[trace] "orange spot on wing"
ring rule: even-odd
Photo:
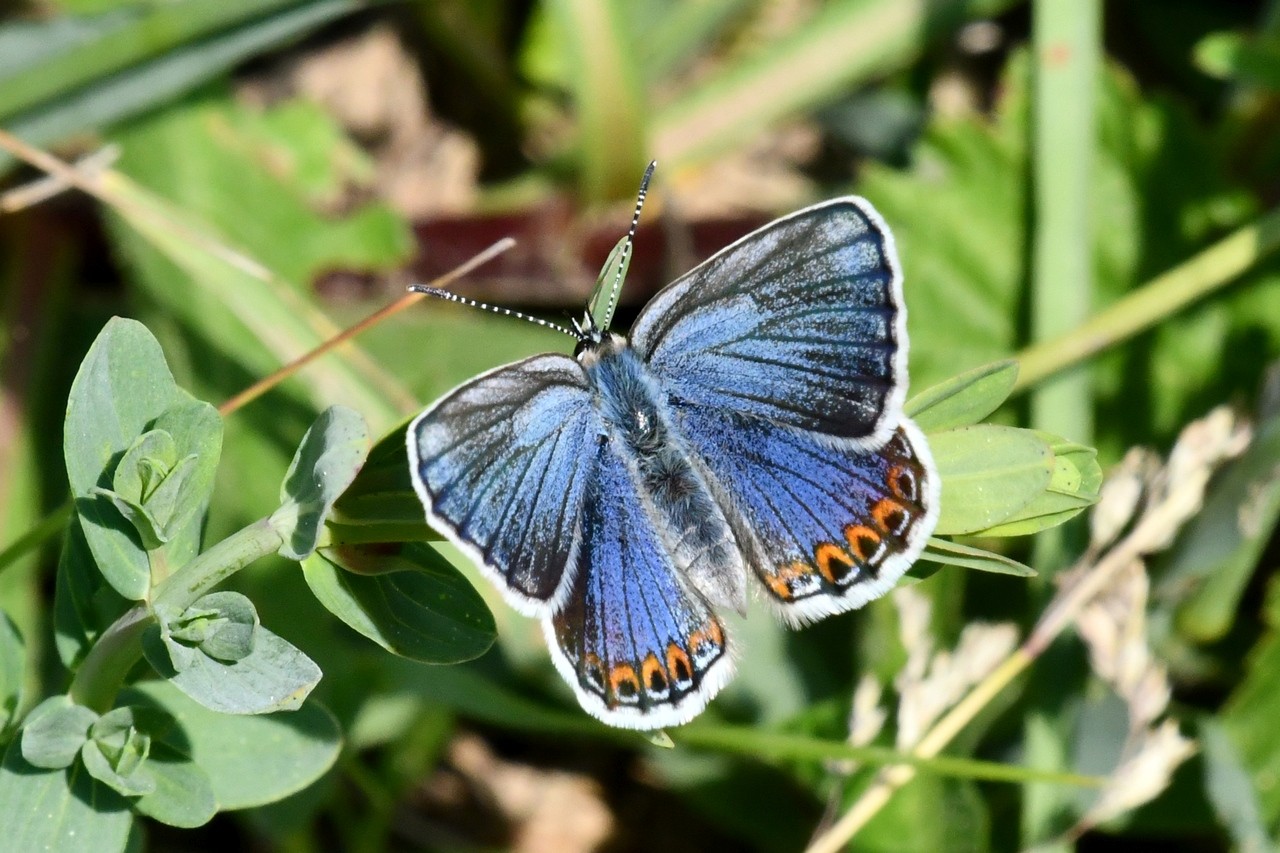
[[[871,528],[864,525],[850,524],[843,529],[850,550],[857,560],[863,564],[870,562],[880,543],[881,538],[880,534]]]
[[[765,579],[771,590],[782,600],[789,601],[794,597],[792,590],[792,582],[812,573],[812,568],[805,563],[797,561],[779,566],[773,572],[766,574]]]
[[[688,638],[688,645],[691,652],[697,657],[704,646],[710,646],[714,649],[722,649],[724,644],[723,634],[720,625],[715,620],[711,620],[700,629],[693,631]]]
[[[886,532],[899,535],[903,532],[908,523],[908,519],[905,508],[901,503],[890,498],[883,498],[873,506],[871,513],[878,525]]]
[[[670,680],[665,669],[654,653],[649,653],[642,662],[641,669],[644,685],[651,692],[660,693],[668,688]]]
[[[851,556],[841,547],[833,543],[822,543],[817,546],[815,553],[815,560],[819,571],[827,581],[833,584],[839,584],[854,566]]]
[[[628,699],[638,696],[640,691],[640,683],[634,667],[629,664],[616,664],[610,669],[609,678],[611,690],[615,697]]]
[[[671,642],[668,647],[666,654],[667,662],[667,669],[673,683],[686,682],[692,680],[693,669],[687,653],[678,644]]]

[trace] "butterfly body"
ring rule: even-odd
[[[744,610],[748,575],[786,622],[801,623],[859,606],[887,591],[919,554],[936,521],[939,489],[925,439],[901,410],[905,389],[906,330],[897,261],[889,231],[868,203],[849,197],[808,208],[745,237],[660,292],[640,314],[629,338],[587,325],[574,357],[549,353],[496,369],[456,388],[412,421],[407,439],[414,484],[432,524],[466,552],[521,612],[542,618],[553,661],[586,709],[611,725],[643,729],[679,724],[697,714],[732,675],[730,641],[716,608]]]

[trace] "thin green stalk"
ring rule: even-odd
[[[619,0],[550,0],[548,7],[567,55],[579,127],[577,156],[581,167],[581,188],[586,198],[597,201],[628,196],[648,159],[646,132],[647,107],[640,79],[640,72],[622,21],[623,7]]]
[[[158,585],[152,598],[153,609],[181,612],[220,583],[251,562],[276,552],[284,542],[280,534],[267,520],[263,518],[245,527],[203,552]]]
[[[1101,49],[1101,0],[1034,0],[1032,11],[1034,57],[1032,114],[1032,180],[1033,220],[1030,295],[1031,340],[1040,342],[1067,333],[1087,320],[1093,300],[1091,205],[1094,151],[1097,145],[1096,101]],[[1030,402],[1030,426],[1066,436],[1088,445],[1094,433],[1092,373],[1083,367],[1063,372],[1036,387]],[[1026,787],[1021,804],[1024,839],[1043,836],[1043,828],[1075,793],[1036,783]],[[1032,564],[1042,571],[1054,571],[1069,561],[1065,528],[1049,529],[1035,538]],[[1041,772],[1062,772],[1063,762],[1057,743],[1045,749],[1035,739],[1025,738],[1025,764]],[[1034,725],[1044,711],[1033,703],[1025,726]],[[1045,599],[1053,593],[1046,582],[1032,586]]]
[[[1029,347],[1018,355],[1020,370],[1014,392],[1028,389],[1057,373],[1140,333],[1234,280],[1280,246],[1280,206],[1245,226],[1184,262],[1160,275],[1066,334]]]
[[[730,753],[738,753],[766,760],[822,760],[847,759],[873,765],[906,765],[920,771],[975,780],[1024,784],[1034,782],[1100,789],[1105,783],[1105,778],[1074,773],[1047,771],[973,759],[945,756],[925,756],[883,747],[861,747],[841,742],[767,731],[754,728],[699,724],[672,732],[673,740],[678,744]]]
[[[16,563],[26,554],[62,531],[70,519],[74,506],[72,501],[68,500],[61,506],[51,512],[38,522],[19,538],[0,551],[0,574]]]
[[[1031,291],[1031,335],[1037,342],[1064,334],[1087,320],[1092,302],[1090,196],[1093,153],[1096,143],[1095,99],[1099,61],[1101,0],[1036,0],[1033,13],[1035,53],[1033,115],[1033,216],[1034,222]],[[1092,434],[1092,396],[1088,373],[1081,369],[1038,386],[1031,402],[1031,424],[1088,443]]]

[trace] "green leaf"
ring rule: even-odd
[[[981,535],[1004,537],[1028,535],[1062,524],[1096,502],[1102,479],[1101,469],[1096,460],[1096,451],[1041,431],[1033,431],[1052,449],[1054,461],[1053,474],[1046,490],[1004,521],[983,531]]]
[[[129,608],[129,602],[117,593],[98,570],[84,535],[80,518],[71,517],[58,565],[55,589],[54,612],[55,643],[61,663],[73,672],[96,639]]]
[[[143,649],[148,662],[177,688],[209,709],[229,714],[262,714],[299,708],[323,675],[318,666],[294,646],[260,625],[254,633],[253,652],[234,663],[222,663],[196,649],[188,649],[189,654],[182,655],[182,669],[171,657],[158,626],[151,626],[143,636]]]
[[[421,503],[411,482],[405,440],[406,423],[390,432],[377,442],[357,477],[334,505],[328,524],[333,542],[358,542],[369,543],[437,540],[441,537],[427,525]]]
[[[640,73],[622,11],[625,3],[614,0],[552,0],[544,5],[568,66],[565,82],[573,96],[579,131],[577,161],[581,167],[581,192],[585,198],[593,202],[626,196],[634,187],[647,160],[646,106]]]
[[[724,64],[717,73],[689,87],[656,114],[652,127],[650,148],[668,168],[685,166],[738,146],[780,120],[856,87],[857,82],[906,64],[924,48],[926,33],[945,29],[963,16],[967,4],[953,0],[907,5],[898,0],[829,3],[792,32],[774,40],[749,60]]]
[[[340,329],[310,299],[312,278],[334,269],[388,273],[408,261],[413,244],[408,226],[384,203],[348,204],[367,186],[368,160],[317,104],[295,100],[263,112],[215,92],[145,117],[117,135],[124,152],[112,184],[118,202],[108,223],[113,242],[134,283],[163,310],[209,343],[203,372],[265,375],[309,351]],[[327,358],[324,372],[304,371],[291,385],[306,392],[318,408],[338,398],[354,407],[379,429],[388,427],[415,403],[395,376],[379,367],[358,345],[348,344]],[[315,163],[326,167],[322,180],[314,176]]]
[[[22,728],[21,745],[23,758],[33,766],[45,769],[62,769],[71,766],[87,739],[89,730],[99,716],[91,710],[75,704],[64,695],[50,697],[32,710]]]
[[[285,541],[279,553],[288,559],[301,560],[314,551],[319,540],[322,523],[336,500],[355,479],[369,452],[370,442],[367,425],[357,412],[342,406],[333,406],[323,412],[304,436],[290,466],[281,490],[282,506],[271,516],[271,522]]]
[[[1280,417],[1272,417],[1259,426],[1253,441],[1241,457],[1230,463],[1211,483],[1203,507],[1180,532],[1174,546],[1168,550],[1155,592],[1157,598],[1178,603],[1175,615],[1177,629],[1195,643],[1209,643],[1223,638],[1237,624],[1242,597],[1280,518]]]
[[[208,656],[227,663],[240,661],[253,651],[255,634],[260,625],[257,613],[251,601],[242,594],[232,591],[219,591],[202,596],[178,618],[162,624],[161,629],[173,658],[174,644],[197,648]],[[174,665],[178,670],[184,669],[174,659]],[[183,660],[188,659],[179,652]]]
[[[157,341],[139,322],[115,317],[108,322],[88,352],[73,383],[68,402],[64,439],[64,453],[71,487],[88,544],[102,573],[123,597],[136,601],[145,597],[150,581],[150,567],[146,553],[105,502],[92,497],[95,487],[107,487],[112,466],[164,411],[189,399],[175,385]]]
[[[942,496],[940,518],[935,532],[940,535],[969,534],[984,531],[1008,519],[1032,502],[1050,483],[1054,469],[1054,455],[1047,444],[1032,431],[990,425],[976,425],[933,434],[928,439],[942,482]]]
[[[26,80],[7,95],[0,117],[8,131],[34,144],[50,144],[70,135],[98,129],[153,107],[231,69],[241,61],[362,7],[361,0],[314,0],[297,4],[295,0],[253,0],[248,7],[216,0],[187,1],[180,4],[137,3],[134,10],[109,9],[109,13],[88,20],[61,16],[37,23],[19,21],[0,28],[0,83],[7,90],[15,76]],[[0,154],[0,172],[14,162],[8,155]],[[261,17],[263,10],[291,5],[273,16]],[[97,0],[98,7],[119,5],[112,0]],[[245,25],[227,27],[238,18]],[[120,69],[104,74],[106,67]]]
[[[929,388],[907,401],[903,410],[924,432],[933,432],[976,424],[996,410],[1011,393],[1017,378],[1018,366],[1016,361],[1004,360],[978,367]]]
[[[177,691],[167,682],[144,682],[125,691],[130,704],[150,704],[166,711],[178,722],[175,736],[183,737],[183,751],[207,775],[219,810],[243,809],[278,801],[312,784],[332,766],[341,749],[341,735],[337,722],[323,706],[313,700],[294,712],[255,716],[238,716],[211,712]],[[172,746],[175,742],[173,737],[163,739]]]
[[[194,828],[207,823],[216,814],[218,806],[209,777],[190,757],[166,743],[154,740],[146,766],[154,782],[154,790],[136,800],[133,805],[136,811],[167,825],[182,828]]]
[[[428,663],[455,663],[478,657],[490,647],[496,634],[492,615],[477,592],[448,562],[423,543],[323,549],[303,562],[304,578],[319,602],[351,628],[395,654]]]
[[[135,711],[130,707],[124,706],[115,708],[99,717],[90,728],[89,733],[91,739],[109,763],[114,772],[126,777],[132,775],[146,759],[150,751],[151,735],[138,727],[141,721],[135,720]]]
[[[930,539],[919,559],[945,565],[952,565],[981,571],[1025,577],[1034,577],[1038,573],[1029,566],[999,554],[952,541],[934,537]]]
[[[155,792],[156,784],[148,768],[135,765],[130,773],[120,773],[99,743],[93,740],[88,740],[83,744],[80,754],[84,767],[92,777],[123,796],[130,797],[141,796]]]
[[[122,497],[140,504],[145,504],[178,462],[178,451],[172,436],[164,430],[154,429],[140,435],[128,449],[117,465],[112,481],[114,491]]]
[[[44,851],[48,853],[85,853],[87,840],[92,839],[92,849],[106,851],[125,850],[133,821],[127,801],[115,792],[97,782],[78,764],[65,771],[41,771],[23,759],[20,743],[15,740],[8,745],[0,770],[0,814],[4,815],[4,846],[13,851]]]
[[[0,741],[4,741],[10,725],[15,722],[18,709],[22,704],[24,688],[25,648],[22,637],[16,626],[6,613],[0,610]]]

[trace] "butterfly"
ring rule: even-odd
[[[780,218],[732,244],[660,291],[640,312],[627,339],[608,328],[652,166],[644,180],[603,320],[588,310],[569,332],[579,339],[574,356],[546,353],[493,369],[448,392],[412,421],[406,434],[411,475],[430,524],[471,558],[517,611],[541,619],[553,662],[585,710],[608,725],[643,730],[684,724],[700,712],[731,678],[736,650],[719,612],[745,611],[750,577],[782,619],[795,626],[861,606],[885,593],[920,555],[938,519],[939,481],[924,435],[903,412],[908,345],[900,268],[890,230],[868,201],[854,196],[833,199]],[[440,290],[435,295],[490,308]]]

